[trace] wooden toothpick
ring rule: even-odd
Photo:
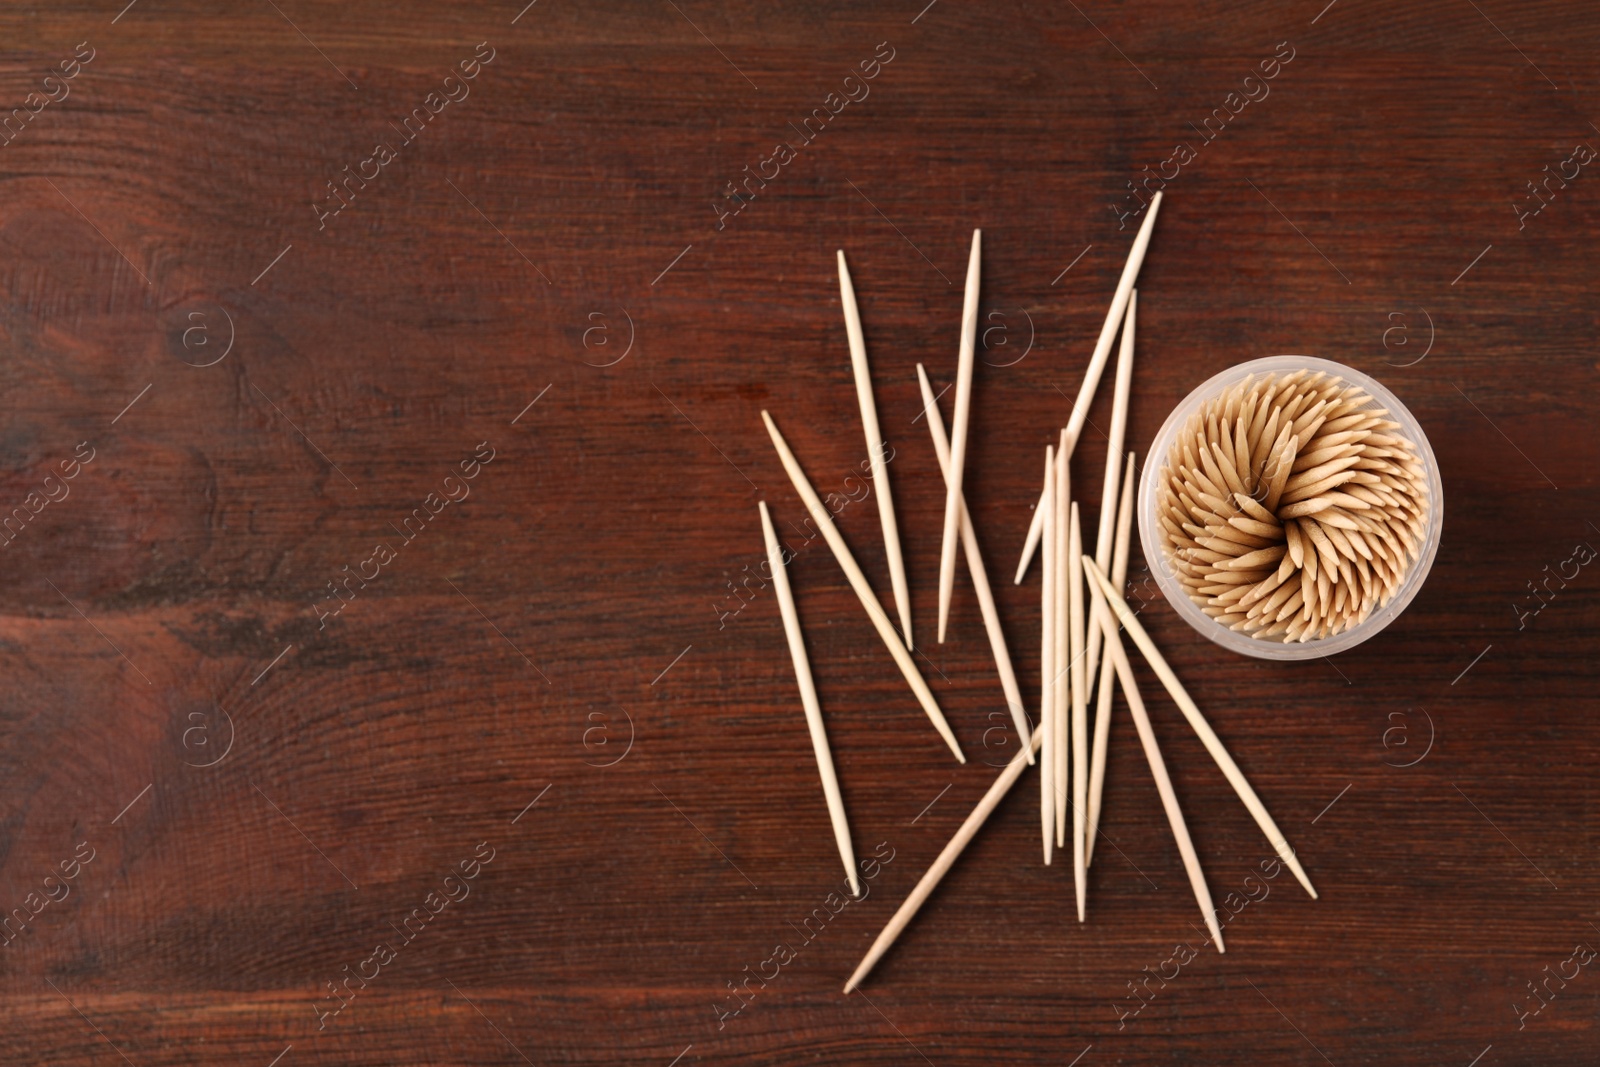
[[[1114,668],[1119,678],[1163,805],[1176,840],[1193,892],[1219,953],[1226,952],[1209,890],[1145,708],[1110,610],[1094,614],[1101,623],[1108,665]],[[1092,581],[1090,588],[1097,605],[1104,606],[1104,592]]]
[[[1103,572],[1110,573],[1113,561],[1113,543],[1120,470],[1122,466],[1122,447],[1125,434],[1134,360],[1135,325],[1138,294],[1136,289],[1130,293],[1122,328],[1114,395],[1113,412],[1107,447],[1097,539],[1094,556]],[[1098,619],[1090,619],[1087,628],[1087,643],[1084,663],[1086,679],[1093,679],[1098,666],[1101,643],[1101,628]]]
[[[1041,814],[1044,864],[1050,865],[1053,854],[1057,804],[1055,741],[1057,726],[1055,710],[1056,685],[1055,622],[1057,593],[1054,582],[1056,554],[1054,544],[1055,519],[1054,512],[1056,466],[1054,460],[1054,445],[1046,449],[1045,483],[1041,506],[1044,510],[1046,539],[1042,565],[1043,577],[1041,597],[1041,674],[1040,733],[1042,737]]]
[[[961,763],[967,762],[957,741],[935,699],[835,525],[830,516],[768,412],[762,410],[762,417],[782,463],[796,490],[836,558],[878,632],[933,725]]]
[[[1244,775],[1127,605],[1092,560],[1085,556],[1084,569],[1101,589],[1107,602],[1143,652],[1146,659],[1228,780],[1281,858],[1313,898],[1317,895],[1294,852]]]
[[[852,893],[859,898],[861,891],[848,824],[811,671],[796,607],[786,570],[783,554],[765,500],[759,506],[769,564],[805,714],[834,833]]]
[[[885,446],[879,427],[868,360],[855,292],[843,251],[839,249],[837,256],[841,295],[853,372],[867,446],[895,602],[901,621],[904,641],[908,649],[913,648],[912,619],[906,574],[886,463],[884,458]]]
[[[949,870],[996,807],[1028,767],[1027,752],[1018,752],[1005,768],[886,925],[843,988],[846,994],[855,989],[887,951]],[[1036,732],[1031,743],[1031,751],[1038,752],[1042,735]]]
[[[1053,510],[1054,534],[1051,543],[1054,553],[1052,592],[1054,655],[1053,713],[1055,717],[1054,745],[1055,819],[1056,848],[1065,848],[1071,796],[1070,752],[1071,740],[1071,680],[1073,668],[1068,583],[1072,557],[1070,549],[1070,509],[1071,505],[1070,464],[1062,462],[1061,457],[1065,448],[1065,430],[1057,446]]]
[[[972,577],[982,616],[1007,702],[1020,743],[1026,748],[1031,736],[1031,731],[987,574],[978,545],[975,529],[963,495],[961,506],[961,536],[969,571]],[[924,367],[919,362],[917,371],[931,437],[942,472],[948,477],[949,451],[943,420]],[[1030,764],[1033,756],[1028,748]]]
[[[1101,665],[1091,761],[1086,836],[1086,865],[1091,865],[1100,818],[1112,707],[1114,671],[1110,660],[1103,660]],[[1112,563],[1112,581],[1117,588],[1124,588],[1128,566],[1134,485],[1134,455],[1130,451],[1121,483],[1121,498],[1117,509],[1115,547]],[[1094,611],[1097,622],[1101,611],[1106,612],[1106,622],[1113,618],[1097,596]],[[1097,587],[1091,580],[1088,584],[1091,592]]]
[[[967,445],[975,354],[980,268],[981,230],[974,229],[964,296],[955,402],[951,439],[951,454],[941,552],[938,641],[944,643],[953,591],[959,523],[959,510]]]
[[[1134,241],[1076,399],[1068,422],[1069,446],[1064,461],[1068,460],[1075,447],[1118,329],[1122,322],[1130,295],[1147,250],[1163,194],[1159,190],[1152,198],[1145,221]],[[1019,585],[1039,540],[1040,530],[1037,519],[1030,528],[1015,580]]]
[[[1082,542],[1078,506],[1075,500],[1071,505],[1068,580],[1071,670],[1071,699],[1074,881],[1079,922],[1085,921],[1087,889],[1085,839],[1090,757],[1085,686],[1085,616],[1083,599]]]

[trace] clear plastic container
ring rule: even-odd
[[[1264,659],[1299,660],[1325,656],[1352,648],[1374,636],[1403,611],[1423,585],[1436,555],[1441,536],[1443,515],[1442,486],[1434,453],[1419,422],[1394,394],[1369,376],[1342,364],[1309,356],[1283,355],[1252,360],[1232,367],[1205,381],[1180,402],[1162,425],[1145,459],[1137,502],[1139,532],[1145,558],[1164,595],[1177,614],[1207,638],[1235,652]],[[1396,594],[1361,623],[1331,637],[1288,643],[1235,631],[1207,616],[1180,586],[1168,562],[1156,518],[1157,488],[1175,438],[1196,408],[1249,375],[1282,374],[1301,369],[1324,372],[1363,389],[1401,426],[1400,432],[1414,442],[1427,474],[1429,501],[1425,536],[1419,556],[1410,566]]]

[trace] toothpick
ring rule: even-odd
[[[765,501],[760,501],[759,506],[769,564],[805,714],[834,833],[853,896],[860,898],[861,891],[848,824],[804,642],[796,607],[786,570],[783,554]]]
[[[969,571],[973,580],[982,616],[1004,692],[1020,742],[1025,745],[1032,735],[987,574],[978,545],[975,529],[963,495],[961,506],[961,537]],[[917,369],[929,429],[942,472],[948,476],[949,452],[943,420],[924,367],[920,362]]]
[[[1071,680],[1075,665],[1071,653],[1071,633],[1068,584],[1072,557],[1070,549],[1070,464],[1060,461],[1066,445],[1064,430],[1057,447],[1054,498],[1054,536],[1052,543],[1055,553],[1053,592],[1054,681],[1053,712],[1056,718],[1054,761],[1056,797],[1055,804],[1055,831],[1057,848],[1065,847],[1067,823],[1070,811]]]
[[[977,324],[980,266],[981,230],[974,229],[964,296],[953,424],[951,435],[951,455],[941,552],[938,642],[944,643],[953,591],[959,521],[959,513],[970,416]]]
[[[1055,677],[1056,671],[1055,638],[1056,592],[1054,580],[1056,563],[1054,506],[1055,478],[1054,445],[1046,449],[1045,486],[1041,506],[1045,511],[1045,530],[1047,535],[1042,564],[1043,578],[1041,596],[1041,676],[1040,732],[1042,736],[1041,811],[1044,863],[1050,865],[1055,841],[1056,777],[1055,739],[1058,727],[1055,712]]]
[[[1074,870],[1077,907],[1080,923],[1085,920],[1087,887],[1085,841],[1089,767],[1090,760],[1085,684],[1085,616],[1083,600],[1082,541],[1078,505],[1075,500],[1071,506],[1068,582],[1072,672],[1071,677],[1071,714],[1073,762]]]
[[[1246,778],[1136,618],[1093,561],[1085,556],[1084,569],[1104,592],[1106,600],[1135,641],[1177,705],[1281,858],[1315,900],[1317,894],[1288,843]]]
[[[1091,865],[1100,818],[1112,707],[1114,671],[1110,660],[1103,660],[1101,664],[1090,776],[1086,837],[1086,865]],[[1112,564],[1112,580],[1117,588],[1125,588],[1131,534],[1134,481],[1134,453],[1127,454],[1126,468],[1121,481],[1121,491],[1116,520],[1116,541]],[[1096,622],[1109,622],[1111,617],[1097,596],[1093,613]],[[1097,587],[1091,580],[1088,584],[1091,592]],[[1101,611],[1106,611],[1105,620],[1100,619]]]
[[[1068,421],[1069,441],[1066,460],[1070,460],[1109,354],[1117,329],[1121,325],[1134,283],[1146,253],[1163,194],[1159,190],[1152,198],[1147,215],[1132,246],[1079,391]],[[1039,527],[1037,519],[1030,529],[1015,580],[1020,585],[1039,539]]]
[[[894,597],[900,618],[905,645],[909,651],[913,646],[910,602],[905,568],[884,454],[885,446],[879,426],[868,360],[855,292],[843,251],[839,249],[837,256],[841,295],[853,371],[874,484]]]
[[[964,764],[966,760],[943,714],[929,689],[830,516],[768,412],[762,410],[762,417],[782,463],[796,490],[836,558],[878,632],[931,721],[959,761]]]
[[[1035,551],[1041,540],[1043,521],[1039,512],[1043,506],[1043,495],[1036,504],[1022,555],[1014,579],[1014,584],[1021,584]]]
[[[1219,952],[1224,953],[1225,947],[1210,893],[1162,756],[1115,623],[1109,611],[1097,611],[1094,616],[1102,623],[1107,665],[1114,668],[1119,679],[1180,853],[1198,905]],[[1092,581],[1089,585],[1097,607],[1105,607],[1104,592]]]
[[[845,985],[843,990],[847,994],[854,990],[884,955],[953,865],[978,831],[1021,776],[1028,765],[1025,752],[1019,752],[1005,768],[886,925]],[[1043,736],[1036,732],[1031,743],[1031,751],[1038,751]]]
[[[1118,477],[1122,464],[1122,448],[1126,429],[1128,406],[1134,362],[1134,346],[1137,294],[1136,288],[1130,294],[1122,330],[1114,395],[1113,411],[1106,455],[1095,557],[1103,572],[1109,573],[1112,566],[1113,540],[1116,506],[1118,499]],[[1099,619],[1090,619],[1087,630],[1087,648],[1084,662],[1086,679],[1093,679],[1098,666],[1101,643]]]

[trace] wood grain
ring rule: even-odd
[[[1597,530],[1595,302],[1599,172],[1588,164],[1531,217],[1528,185],[1600,138],[1600,13],[1558,2],[922,6],[644,4],[206,3],[111,0],[0,11],[0,109],[18,131],[0,149],[0,518],[25,510],[0,543],[0,908],[29,920],[0,955],[0,1061],[81,1065],[908,1063],[1590,1064],[1600,1023],[1600,977],[1574,946],[1596,947],[1597,570],[1567,561]],[[958,579],[949,640],[918,659],[971,762],[951,763],[787,484],[758,418],[772,410],[881,598],[890,586],[863,457],[832,257],[845,248],[859,296],[919,632],[933,634],[944,485],[918,414],[917,361],[943,390],[954,377],[963,254],[975,226],[986,233],[967,496],[992,572],[1010,573],[1036,500],[1040,453],[1064,421],[1137,222],[1117,226],[1127,188],[1182,144],[1196,151],[1169,183],[1140,286],[1139,358],[1126,444],[1141,455],[1170,409],[1200,380],[1241,360],[1289,351],[1333,358],[1378,377],[1420,417],[1443,469],[1444,541],[1426,588],[1382,636],[1326,663],[1276,664],[1224,656],[1165,609],[1136,551],[1127,597],[1293,842],[1324,899],[1262,874],[1261,835],[1147,674],[1143,690],[1227,932],[1227,956],[1203,947],[1181,863],[1131,729],[1114,731],[1088,924],[1064,923],[1071,871],[1040,866],[1028,787],[1008,799],[857,996],[837,992],[864,949],[1016,748],[974,598]],[[789,547],[796,595],[869,895],[832,914],[842,884],[754,516],[765,498]],[[995,590],[1020,678],[1038,678],[1038,572]],[[1210,142],[1194,131],[1283,41],[1295,56]],[[1073,478],[1097,499],[1110,389],[1092,407]],[[395,153],[319,231],[319,204],[383,142]],[[721,194],[783,141],[800,147],[735,213]],[[863,88],[806,143],[790,125]],[[45,482],[86,441],[94,459]],[[469,83],[444,78],[489,49]],[[60,81],[82,41],[94,58]]]

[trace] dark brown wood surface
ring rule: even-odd
[[[1600,542],[1595,421],[1600,164],[1576,161],[1600,146],[1600,16],[1592,4],[1531,1],[894,5],[494,4],[96,0],[0,11],[0,427],[0,575],[0,906],[12,917],[0,961],[0,1061],[9,1064],[1136,1064],[1592,1064],[1600,1054],[1596,651],[1598,570],[1575,562]],[[967,240],[984,228],[983,327],[967,488],[1026,695],[1037,697],[1038,579],[1010,585],[1048,441],[1064,421],[1133,233],[1128,187],[1181,146],[1194,154],[1171,181],[1144,271],[1129,445],[1141,454],[1179,397],[1229,364],[1286,351],[1335,359],[1382,379],[1424,422],[1445,479],[1444,541],[1425,589],[1383,635],[1332,660],[1280,665],[1222,654],[1156,601],[1147,624],[1296,847],[1323,899],[1259,873],[1270,848],[1151,675],[1140,675],[1214,895],[1231,905],[1225,957],[1209,948],[1142,755],[1119,702],[1087,924],[1071,917],[1071,867],[1040,865],[1035,777],[1028,775],[858,995],[840,995],[845,976],[1015,748],[964,570],[947,645],[934,645],[943,487],[919,412],[914,365],[953,380]],[[773,593],[758,577],[760,498],[786,529],[804,516],[758,419],[776,417],[887,605],[890,591],[875,505],[860,494],[861,438],[833,268],[840,247],[855,271],[910,576],[920,664],[972,761],[957,767],[918,708],[822,542],[791,531],[793,579],[860,855],[880,857],[866,900],[828,912],[842,881]],[[1074,474],[1096,512],[1110,390],[1096,402]],[[738,211],[722,196],[782,143],[799,149]],[[844,91],[859,94],[806,143],[793,127]],[[1235,116],[1246,77],[1275,55],[1292,56]],[[1209,142],[1196,129],[1219,107],[1230,120]]]

